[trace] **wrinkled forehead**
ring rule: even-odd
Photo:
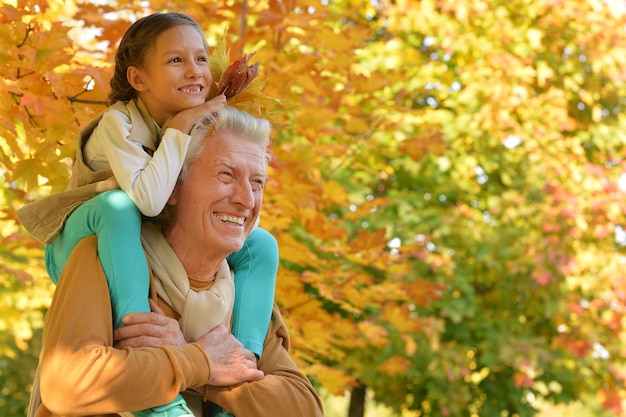
[[[218,165],[229,167],[234,169],[245,170],[258,174],[265,173],[267,167],[266,150],[261,148],[257,143],[245,137],[231,134],[220,134],[207,139],[205,146],[204,159],[208,164],[213,166]]]

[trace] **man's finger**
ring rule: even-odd
[[[245,360],[244,363],[246,367],[250,370],[257,369],[257,366],[256,361],[249,360]]]
[[[250,360],[256,362],[256,358],[255,354],[251,351],[246,349],[245,351],[244,349],[244,359]]]
[[[115,330],[114,331],[114,339],[119,340],[129,339],[140,336],[146,333],[148,329],[148,325],[140,324],[132,324],[134,325],[129,325],[121,327]]]
[[[137,348],[144,347],[161,347],[165,345],[161,339],[147,336],[138,336],[121,340],[115,343],[115,347],[121,349],[127,347]]]
[[[158,313],[146,312],[141,312],[139,313],[130,313],[124,316],[122,319],[123,324],[127,325],[147,323],[161,325],[166,325],[169,321],[168,317]]]
[[[165,312],[159,307],[158,303],[153,300],[154,299],[149,299],[149,303],[150,305],[151,311],[162,315],[165,315]]]
[[[263,379],[264,377],[264,372],[256,369],[248,369],[246,376],[247,376],[247,381],[258,381]]]
[[[126,325],[130,325],[139,323],[150,322],[150,315],[153,313],[129,313],[122,318],[122,323]]]
[[[208,333],[218,334],[225,333],[229,333],[225,326],[223,325],[219,325],[215,327]]]

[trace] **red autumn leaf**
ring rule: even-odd
[[[247,55],[229,65],[222,78],[218,87],[218,91],[226,96],[226,98],[231,98],[244,91],[258,74],[258,62],[252,65],[248,65],[248,62],[254,54]]]

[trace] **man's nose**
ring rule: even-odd
[[[237,203],[248,209],[250,209],[254,207],[255,200],[253,191],[252,186],[248,181],[239,181],[236,186],[233,194],[232,200]]]

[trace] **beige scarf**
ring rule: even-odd
[[[142,243],[148,260],[155,278],[154,282],[157,293],[164,301],[180,314],[179,324],[186,340],[193,342],[219,324],[229,327],[234,299],[234,291],[233,276],[225,259],[221,264],[212,287],[208,290],[197,292],[190,288],[188,276],[182,264],[157,226],[151,223],[144,222],[142,229]]]

